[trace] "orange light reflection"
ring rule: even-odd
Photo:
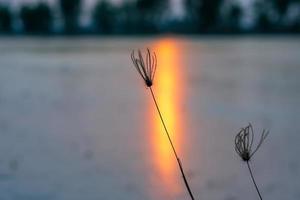
[[[182,70],[180,67],[180,50],[175,40],[169,39],[163,39],[154,44],[153,50],[156,52],[158,64],[157,69],[156,76],[154,80],[154,91],[160,108],[167,127],[171,138],[178,153],[181,151],[180,145],[182,132],[182,123],[183,121],[181,113],[179,110],[180,104],[182,97],[182,89],[184,81],[182,79]],[[150,109],[153,130],[152,137],[153,155],[155,162],[155,166],[160,176],[160,180],[168,193],[176,194],[181,192],[180,175],[176,161],[169,142],[157,112],[152,105]]]

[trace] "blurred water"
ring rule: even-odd
[[[253,171],[265,199],[300,199],[300,160],[299,156],[300,142],[300,78],[300,39],[294,38],[174,38],[162,37],[145,39],[123,38],[99,39],[58,38],[54,39],[10,38],[0,38],[0,200],[95,200],[188,199],[175,160],[163,131],[149,92],[134,69],[129,56],[132,49],[149,47],[157,52],[158,58],[158,69],[155,81],[154,90],[176,146],[197,199],[213,200],[218,199],[230,200],[239,199],[251,200],[257,197],[246,167],[235,154],[233,140],[239,128],[252,122],[257,133],[263,128],[269,128],[271,133],[266,142],[252,160]]]

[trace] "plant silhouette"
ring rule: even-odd
[[[131,58],[134,65],[134,66],[143,80],[145,84],[150,90],[152,98],[154,102],[166,134],[168,138],[168,140],[171,146],[179,168],[186,188],[191,199],[194,200],[194,197],[183,169],[183,166],[179,157],[177,153],[171,138],[160,109],[153,90],[152,87],[155,74],[157,65],[157,58],[155,53],[151,53],[149,49],[147,49],[146,56],[143,56],[141,50],[138,50],[138,54],[137,58],[134,51],[132,51]]]

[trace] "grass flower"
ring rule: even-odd
[[[264,141],[268,135],[270,133],[264,129],[261,135],[260,139],[256,147],[253,150],[254,134],[253,128],[251,124],[250,124],[246,127],[241,129],[240,132],[236,135],[235,140],[235,150],[240,157],[241,157],[243,161],[249,161],[251,158],[257,151],[261,146]]]
[[[258,144],[254,147],[253,148],[254,137],[254,133],[252,125],[249,122],[249,125],[244,128],[242,128],[236,136],[235,139],[235,150],[242,160],[246,162],[250,173],[251,178],[253,182],[257,192],[261,200],[262,200],[262,197],[259,190],[253,175],[249,162],[252,157],[257,151],[261,146],[268,135],[270,133],[264,129],[260,137]]]
[[[155,52],[154,52],[151,54],[149,49],[147,47],[147,50],[145,58],[143,56],[141,51],[139,49],[138,51],[138,55],[136,58],[135,51],[132,51],[131,56],[132,61],[136,69],[144,81],[147,87],[151,87],[153,84],[153,82],[156,70],[157,62],[157,60]]]
[[[161,112],[153,90],[152,87],[155,74],[157,65],[157,60],[155,52],[151,53],[149,49],[147,47],[147,51],[144,57],[141,51],[142,50],[138,50],[138,54],[137,58],[134,51],[132,51],[131,56],[132,61],[134,66],[143,80],[147,87],[150,88],[151,95],[154,102],[159,115],[161,121],[168,139],[171,146],[179,168],[186,188],[188,192],[191,199],[194,200],[194,197],[191,190],[184,172],[182,163],[181,162],[174,146],[168,130],[167,128]]]

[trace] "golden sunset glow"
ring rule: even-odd
[[[182,132],[182,117],[179,111],[180,104],[182,97],[182,91],[183,83],[181,75],[182,75],[180,63],[180,50],[176,43],[171,39],[163,39],[154,44],[152,50],[156,52],[158,64],[156,75],[154,81],[154,91],[160,108],[171,138],[178,153],[181,151],[180,144]],[[153,105],[153,102],[151,102],[150,110],[153,130],[152,136],[153,150],[153,157],[155,161],[157,169],[163,182],[165,188],[174,192],[179,192],[181,187],[179,183],[174,178],[178,178],[180,174],[173,152],[157,112]]]

